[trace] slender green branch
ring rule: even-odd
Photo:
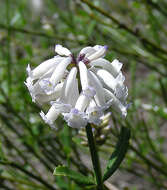
[[[52,168],[50,166],[44,159],[40,157],[38,153],[32,148],[34,147],[32,147],[27,143],[24,141],[23,142],[24,146],[37,158],[43,163],[48,170],[52,172]],[[4,125],[8,126],[19,138],[23,139],[23,137],[13,126],[9,121],[9,119],[5,114],[1,113],[0,112],[0,116],[1,120],[6,124]]]
[[[163,76],[166,77],[167,75],[164,71],[163,73],[160,68],[149,63],[149,62],[142,59],[141,60],[141,56],[136,53],[131,53],[124,51],[126,50],[121,50],[119,46],[119,48],[116,48],[116,46],[111,46],[111,48],[110,46],[111,50],[124,55],[132,57],[132,59],[135,59],[140,63],[147,67],[148,69],[153,70]],[[89,16],[97,21],[102,24],[110,27],[113,25],[106,23],[98,17],[96,15],[92,14],[90,14],[88,13]],[[111,37],[110,35],[105,34],[99,30],[99,27],[98,29],[98,33],[100,33],[108,43],[108,39],[112,38]],[[166,62],[161,62],[159,63],[166,66]]]
[[[158,171],[159,173],[160,171],[163,175],[167,176],[167,172],[166,169],[162,168],[156,164],[152,161],[150,160],[139,151],[131,144],[129,144],[129,149],[130,149],[138,155],[140,159],[141,159],[147,164],[151,166],[149,167],[151,167]],[[113,129],[111,128],[110,130],[113,135],[117,137],[117,135]]]
[[[20,115],[15,109],[12,104],[10,99],[4,91],[3,88],[0,87],[0,91],[4,98],[5,98],[6,102],[7,103],[3,103],[7,105],[5,107],[7,110],[7,112],[11,113],[20,120],[20,121],[28,130],[33,137],[33,133],[32,130],[30,126],[30,123],[27,123],[21,115],[20,117]]]
[[[135,152],[139,157],[145,161],[145,163],[146,163],[156,170],[161,172],[163,175],[167,176],[167,171],[162,168],[159,166],[158,166],[153,162],[146,157],[140,153],[141,152],[137,150],[134,146],[130,145],[129,144],[129,148]]]
[[[24,153],[18,148],[16,147],[14,143],[12,143],[8,137],[4,134],[2,130],[0,130],[1,135],[2,135],[5,140],[6,143],[7,141],[7,145],[8,144],[17,152],[20,157],[24,160],[25,164],[29,164],[34,172],[36,172],[36,174],[40,175],[40,174],[37,170],[32,164],[31,162],[28,162],[28,160]]]
[[[41,32],[38,32],[32,31],[25,29],[12,26],[8,26],[4,24],[0,23],[0,28],[2,29],[9,30],[13,32],[17,32],[22,33],[29,35],[44,37],[50,39],[65,40],[72,42],[76,42],[75,41],[69,38],[63,37],[65,36],[51,35]]]
[[[5,180],[16,183],[21,184],[27,185],[32,187],[41,189],[46,190],[47,190],[45,187],[34,183],[35,182],[25,181],[27,180],[18,179],[7,176],[0,176],[1,181],[2,180]]]
[[[137,61],[145,66],[149,69],[154,71],[165,77],[167,76],[167,75],[164,71],[163,73],[160,68],[149,63],[149,62],[142,59],[141,60],[141,56],[136,53],[130,53],[125,50],[120,50],[120,48],[117,48],[113,46],[111,47],[110,47],[112,51],[114,51],[123,55],[125,55],[129,57],[133,60],[133,59],[137,60]],[[107,42],[110,37],[109,35],[105,34],[103,34],[99,29],[98,31],[104,38],[104,40],[105,38]],[[163,63],[162,63],[163,65],[165,64]]]
[[[145,1],[155,9],[162,13],[166,18],[167,16],[167,12],[161,8],[159,4],[154,2],[151,0],[147,0]]]
[[[137,37],[144,46],[146,47],[146,44],[151,47],[155,50],[154,52],[156,53],[156,51],[163,53],[163,54],[167,54],[167,50],[163,49],[147,39],[142,36],[141,35],[139,32],[134,31],[130,28],[124,24],[122,23],[117,19],[110,14],[108,13],[104,10],[99,7],[95,6],[93,3],[88,0],[81,0],[82,2],[86,4],[91,8],[97,11],[108,18],[112,20],[118,27],[123,29],[135,37]]]
[[[6,185],[0,183],[0,187],[1,187],[6,190],[16,190],[12,188],[11,188]]]
[[[100,165],[99,159],[95,143],[93,135],[92,128],[90,124],[89,123],[86,127],[86,131],[88,142],[89,147],[91,155],[92,162],[95,173],[97,185],[97,190],[103,190],[102,177]]]
[[[59,139],[53,138],[55,139],[50,138],[45,140],[46,142],[47,140],[50,147],[51,145],[51,148],[55,151],[49,151],[52,152],[53,157],[55,156],[56,158],[57,154],[56,152],[59,152],[59,155],[58,156],[62,159],[66,159],[66,156],[62,154],[61,150],[60,152],[61,148],[60,146],[59,148],[55,146],[55,140],[58,144],[59,143],[58,140]],[[77,160],[77,161],[72,157],[70,157],[70,160],[75,167],[76,165],[76,167],[82,174],[86,175],[87,174],[92,172],[80,161],[82,160]]]
[[[62,163],[57,159],[57,155],[53,155],[53,152],[48,150],[45,146],[46,145],[39,143],[42,145],[40,146],[42,150],[41,149],[42,152],[49,161],[52,165],[53,163],[53,167],[55,165],[61,165]]]
[[[149,132],[148,127],[143,117],[142,121],[144,130],[145,130],[146,139],[148,143],[150,146],[150,147],[154,153],[154,157],[158,160],[156,161],[160,161],[162,164],[163,162],[163,164],[167,169],[167,163],[165,159],[161,153],[157,148],[154,144],[150,136]]]
[[[21,166],[13,162],[7,161],[0,161],[0,164],[3,165],[7,165],[19,170],[27,175],[33,179],[37,180],[39,182],[44,185],[51,190],[56,190],[56,188],[55,188],[49,184],[40,177],[33,174],[25,169]]]
[[[163,99],[167,107],[167,89],[163,82],[162,78],[159,78],[158,82],[159,80],[159,84],[160,86]]]

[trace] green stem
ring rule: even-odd
[[[16,26],[10,26],[9,24],[9,26],[6,24],[0,23],[0,29],[9,30],[14,33],[15,33],[15,32],[29,35],[43,37],[48,39],[52,39],[51,40],[56,38],[57,39],[62,40],[66,40],[71,42],[75,42],[74,40],[66,37],[57,35],[53,35],[47,34],[43,32],[33,31],[27,29],[15,27]],[[80,43],[83,43],[81,40]]]
[[[45,190],[49,190],[43,186],[36,184],[33,182],[26,180],[28,181],[25,180],[14,178],[7,176],[0,176],[0,179],[11,182],[14,183],[12,182],[16,183],[26,185],[31,187],[38,188],[42,190],[42,189]]]
[[[8,27],[7,38],[7,45],[6,54],[7,64],[8,80],[8,92],[10,96],[11,92],[11,78],[12,80],[11,73],[11,57],[10,52],[11,46],[10,48],[11,44],[11,38],[10,23],[10,14],[9,10],[10,12],[10,7],[9,0],[6,0],[6,22]]]
[[[56,190],[56,188],[55,188],[47,182],[44,180],[39,176],[35,175],[27,170],[25,169],[24,168],[24,167],[19,165],[16,163],[8,161],[0,161],[0,165],[5,165],[10,166],[14,168],[19,170],[24,173],[28,176],[44,185],[46,187],[51,190]]]
[[[92,162],[96,178],[97,184],[97,190],[103,190],[102,176],[101,171],[99,160],[99,159],[95,143],[92,131],[92,128],[90,124],[89,123],[86,127],[86,131],[88,142],[89,148],[91,155]]]
[[[95,6],[91,1],[87,0],[82,0],[80,1],[84,3],[85,4],[86,4],[91,8],[95,10],[113,21],[113,23],[117,24],[119,28],[123,29],[138,39],[144,46],[144,47],[147,46],[147,50],[149,45],[152,49],[153,49],[157,50],[156,55],[159,52],[165,54],[167,54],[167,50],[162,48],[158,46],[154,43],[150,41],[146,38],[144,37],[139,33],[138,33],[134,30],[130,28],[124,24],[120,22],[117,18],[114,17],[110,14],[104,10],[99,7]]]

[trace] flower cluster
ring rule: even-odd
[[[51,106],[47,114],[43,114],[42,110],[40,114],[44,121],[52,127],[54,127],[54,122],[60,114],[61,114],[68,123],[68,125],[75,128],[84,127],[88,122],[97,125],[101,124],[101,118],[106,110],[111,106],[118,112],[125,117],[127,113],[126,99],[128,94],[128,90],[124,83],[125,78],[121,72],[122,64],[117,60],[110,62],[104,58],[108,46],[103,46],[97,45],[93,47],[86,47],[81,50],[77,58],[66,48],[60,45],[55,45],[55,51],[58,55],[50,59],[45,61],[32,70],[28,64],[27,70],[28,76],[25,83],[31,95],[33,101],[41,104],[49,103]]]

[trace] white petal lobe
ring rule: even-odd
[[[57,57],[53,57],[55,58],[50,59],[46,61],[45,61],[38,66],[33,70],[31,71],[32,75],[33,80],[34,79],[38,79],[39,78],[44,74],[52,67],[54,66],[54,67],[65,58]]]
[[[50,81],[53,86],[55,86],[62,78],[68,65],[69,65],[71,61],[71,57],[67,57],[69,58],[65,58],[63,61],[59,63],[52,75],[49,81]]]
[[[70,56],[71,54],[71,52],[66,48],[59,44],[58,43],[55,47],[55,52],[60,55],[63,56]]]

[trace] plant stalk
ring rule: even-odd
[[[88,142],[89,148],[91,155],[92,162],[95,174],[97,185],[97,190],[103,190],[103,186],[102,177],[100,165],[98,153],[96,147],[95,141],[93,135],[92,128],[90,124],[89,123],[86,127],[86,131]]]

